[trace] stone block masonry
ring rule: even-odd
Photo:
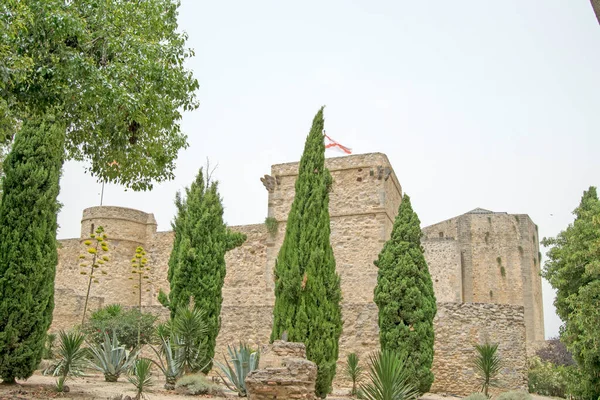
[[[472,390],[472,377],[466,368],[454,383],[447,378],[457,359],[466,366],[469,357],[447,350],[466,347],[464,334],[469,335],[469,346],[482,338],[488,337],[499,341],[503,354],[517,366],[507,375],[506,388],[522,388],[525,350],[520,360],[516,349],[525,343],[522,334],[527,326],[527,339],[543,336],[543,315],[536,310],[541,310],[541,280],[535,274],[540,265],[532,260],[537,252],[535,227],[527,215],[510,216],[500,213],[473,216],[469,213],[424,229],[423,246],[434,284],[439,310],[436,319],[436,353],[434,361],[434,390],[462,394]],[[365,364],[369,354],[379,348],[377,308],[372,299],[378,272],[373,263],[390,234],[402,196],[402,188],[386,156],[380,153],[326,159],[326,165],[334,179],[330,196],[331,240],[338,272],[341,277],[343,326],[335,387],[348,386],[341,372],[348,354],[355,351]],[[92,311],[104,305],[118,303],[127,306],[137,305],[138,298],[134,280],[130,280],[130,261],[137,246],[143,246],[147,252],[150,281],[142,294],[143,307],[165,316],[169,314],[157,303],[159,288],[168,291],[167,270],[173,239],[173,232],[157,232],[154,216],[137,210],[105,206],[84,209],[81,238],[61,240],[56,278],[56,307],[52,330],[79,324],[87,281],[85,274],[80,276],[78,255],[86,251],[83,242],[96,227],[103,226],[109,238],[110,258],[106,272],[92,288],[90,306]],[[293,199],[298,163],[272,165],[271,174],[262,179],[268,191],[268,216],[277,220],[276,230],[269,232],[264,224],[231,227],[247,235],[247,242],[226,254],[227,275],[225,279],[221,317],[221,330],[217,339],[217,358],[226,353],[226,345],[243,340],[260,347],[267,346],[271,332],[274,297],[273,267],[284,237],[287,218]],[[501,276],[498,256],[505,268],[505,277]]]

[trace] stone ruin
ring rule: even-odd
[[[315,388],[317,372],[316,364],[306,359],[306,351],[304,343],[293,343],[279,340],[268,346],[261,356],[258,369],[249,373],[245,381],[249,400],[297,399],[304,399],[311,400],[315,399]]]

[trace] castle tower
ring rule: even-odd
[[[543,308],[541,286],[539,242],[537,227],[528,215],[494,212],[478,208],[460,216],[424,228],[423,232],[426,238],[423,242],[429,267],[436,287],[436,296],[444,296],[452,290],[453,300],[448,299],[444,301],[455,301],[467,303],[493,303],[519,305],[524,307],[527,342],[544,341]],[[453,271],[454,280],[451,287],[447,286],[449,280],[441,278],[445,271]]]
[[[325,164],[332,176],[333,182],[329,203],[331,234],[331,242],[335,256],[337,272],[341,275],[342,307],[344,325],[340,343],[340,360],[344,360],[347,353],[354,352],[363,357],[378,344],[377,308],[373,300],[373,293],[377,280],[377,269],[373,263],[391,233],[393,222],[401,201],[402,189],[386,155],[379,153],[325,159]],[[272,165],[271,175],[264,178],[263,182],[269,192],[268,216],[278,222],[278,231],[267,241],[267,260],[265,272],[267,276],[267,291],[272,305],[274,301],[274,289],[273,272],[275,261],[284,238],[287,218],[294,198],[298,167],[297,163]],[[362,337],[364,341],[356,340],[357,336]]]

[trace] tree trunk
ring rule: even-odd
[[[591,0],[591,4],[599,23],[600,23],[600,0]]]

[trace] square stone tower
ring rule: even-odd
[[[329,205],[331,232],[331,240],[336,262],[336,269],[340,275],[343,300],[342,307],[344,325],[340,345],[340,360],[344,360],[347,353],[356,352],[365,358],[367,352],[378,346],[377,308],[373,301],[373,294],[377,279],[377,269],[373,263],[390,234],[402,198],[402,189],[386,155],[378,152],[344,157],[326,159],[326,165],[332,176],[333,182]],[[298,166],[298,162],[272,165],[271,175],[264,178],[263,182],[269,191],[268,216],[277,220],[278,231],[267,240],[267,260],[265,272],[269,277],[267,292],[269,296],[274,296],[273,272],[275,261],[284,238],[287,218],[294,198]]]

